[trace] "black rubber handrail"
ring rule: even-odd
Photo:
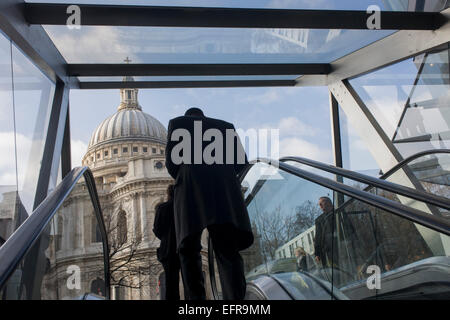
[[[286,162],[290,161],[303,164],[312,167],[334,174],[367,184],[373,187],[379,188],[410,198],[450,210],[450,200],[446,198],[414,189],[391,182],[370,176],[334,166],[316,161],[300,157],[285,157],[280,159],[280,162]]]
[[[280,169],[296,176],[343,194],[378,208],[414,222],[426,227],[447,235],[450,235],[450,221],[446,220],[399,203],[377,195],[357,189],[324,177],[282,162],[273,160],[260,158],[250,163],[262,162]],[[245,170],[248,171],[249,167]]]
[[[407,158],[400,162],[385,173],[379,178],[385,180],[386,179],[401,168],[402,168],[406,165],[407,165],[412,161],[424,156],[434,154],[450,154],[450,150],[448,149],[436,149],[432,150],[429,150],[420,152],[413,155]]]
[[[78,167],[69,172],[62,181],[56,188],[33,212],[17,230],[11,235],[0,249],[0,290],[1,290],[20,263],[39,238],[60,207],[73,190],[79,180],[84,177],[91,199],[99,228],[102,236],[102,240],[104,256],[104,264],[106,299],[110,299],[110,280],[109,257],[109,248],[106,231],[93,176],[88,167]]]

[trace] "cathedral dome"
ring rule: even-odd
[[[138,89],[121,89],[121,103],[116,113],[106,119],[97,127],[92,136],[89,143],[88,150],[105,144],[127,140],[132,140],[147,141],[166,144],[167,138],[167,132],[164,126],[155,118],[148,114],[143,112],[137,100]]]

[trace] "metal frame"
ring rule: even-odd
[[[337,101],[346,114],[348,119],[359,135],[367,144],[372,146],[372,150],[376,149],[378,154],[383,155],[383,159],[379,159],[380,162],[378,164],[383,171],[386,171],[404,159],[401,155],[362,100],[347,80],[342,81],[338,81],[328,87]],[[372,155],[376,158],[375,154]]]
[[[338,81],[351,78],[365,74],[425,52],[434,48],[442,45],[450,41],[450,8],[442,10],[441,14],[445,17],[447,22],[437,30],[433,31],[412,31],[402,30],[339,59],[331,63],[332,72],[326,76],[314,75],[307,75],[297,78],[298,86],[326,86]]]
[[[64,134],[64,128],[63,124],[66,120],[68,104],[68,88],[61,82],[56,82],[55,91],[53,101],[48,127],[46,140],[44,148],[36,191],[33,209],[36,209],[40,203],[44,200],[48,192],[50,182],[54,175],[57,175],[57,169],[59,165],[59,161],[61,152],[62,142]]]
[[[64,133],[61,152],[61,175],[63,179],[69,172],[70,172],[72,167],[71,158],[71,152],[70,129],[70,105],[68,104],[66,119],[64,127]]]
[[[85,76],[89,77],[106,76],[214,76],[247,75],[289,75],[312,74],[327,74],[330,70],[329,64],[314,63],[308,64],[240,64],[67,64],[67,72],[69,76]]]
[[[2,0],[0,3],[0,29],[7,37],[11,39],[13,43],[25,53],[42,72],[54,82],[62,81],[74,88],[78,88],[78,81],[76,78],[70,79],[67,75],[65,68],[67,63],[45,31],[42,26],[35,25],[31,26],[25,19],[25,11],[26,3],[22,0]]]
[[[332,142],[332,146],[334,161],[335,166],[338,167],[343,168],[343,160],[342,153],[341,136],[340,122],[339,113],[339,107],[338,103],[336,99],[333,95],[331,91],[329,91],[330,113]]]
[[[228,8],[149,6],[108,5],[78,4],[81,14],[81,24],[95,26],[136,26],[159,27],[197,27],[220,28],[301,28],[324,29],[367,29],[367,20],[371,14],[363,11],[325,10],[262,9]],[[434,30],[440,27],[445,20],[440,13],[432,12],[404,12],[382,11],[381,16],[381,29],[398,30]],[[29,24],[66,25],[68,16],[67,11],[69,4],[26,3],[25,8],[26,17]]]
[[[247,87],[293,87],[297,84],[295,80],[221,80],[217,81],[139,81],[119,82],[121,81],[102,82],[86,81],[80,82],[79,89],[123,89],[129,88],[152,89],[175,88],[224,88]]]

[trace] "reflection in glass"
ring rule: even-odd
[[[243,180],[242,186],[255,237],[255,244],[242,254],[246,268],[246,282],[255,281],[266,274],[275,277],[293,297],[300,299],[319,299],[335,297],[357,299],[420,299],[437,298],[446,299],[450,297],[450,237],[355,199],[322,187],[278,169],[268,170],[268,165],[259,163],[253,165]],[[396,202],[405,202],[405,198],[379,189],[373,189],[373,193]],[[308,284],[309,279],[315,279],[314,283],[331,287],[332,295],[322,295],[314,290],[314,286]],[[379,271],[380,287],[373,279],[374,270]],[[410,206],[416,207],[417,203]]]
[[[18,179],[18,188],[21,201],[29,214],[33,212],[34,199],[47,132],[48,123],[53,99],[54,89],[54,84],[45,76],[40,71],[24,54],[13,45],[12,52],[13,63],[14,85],[15,120],[16,130],[17,169]]]
[[[128,57],[135,63],[291,63],[329,63],[345,55],[393,33],[393,31],[375,30],[336,30],[282,29],[218,28],[145,27],[84,26],[79,30],[69,30],[64,26],[45,26],[46,31],[68,63],[124,63],[124,59]]]
[[[17,182],[16,175],[14,135],[14,113],[12,95],[11,50],[11,43],[4,36],[0,34],[0,61],[2,61],[2,68],[0,72],[0,151],[2,158],[0,165],[0,246],[12,233],[16,229],[17,217],[16,203],[17,197]]]
[[[96,231],[97,221],[89,193],[83,177],[77,184],[50,221],[41,235],[23,259],[11,278],[7,282],[2,293],[2,298],[7,300],[14,299],[52,300],[79,299],[86,293],[91,293],[104,297],[106,293],[104,274],[104,255],[102,243],[97,241],[97,234],[91,234]]]
[[[449,52],[447,45],[444,49],[434,50],[366,75],[351,80],[352,85],[383,129],[403,156],[407,157],[421,151],[450,147],[450,121],[449,104],[450,100]]]

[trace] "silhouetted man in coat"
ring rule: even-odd
[[[163,265],[165,278],[164,285],[161,289],[161,300],[180,300],[179,289],[179,278],[180,264],[177,252],[174,218],[174,201],[173,203],[174,188],[173,184],[169,185],[167,190],[168,200],[158,205],[156,209],[153,231],[157,238],[161,239],[160,246],[157,250],[157,258],[161,263]]]
[[[190,108],[183,116],[172,119],[168,127],[168,142],[166,150],[166,166],[171,176],[175,179],[174,202],[176,235],[186,300],[204,300],[206,296],[205,292],[201,258],[201,235],[204,228],[208,228],[218,266],[224,300],[240,300],[244,298],[246,286],[243,263],[239,251],[247,248],[254,242],[247,210],[237,176],[246,166],[248,162],[243,148],[232,124],[221,120],[205,117],[199,108]]]

